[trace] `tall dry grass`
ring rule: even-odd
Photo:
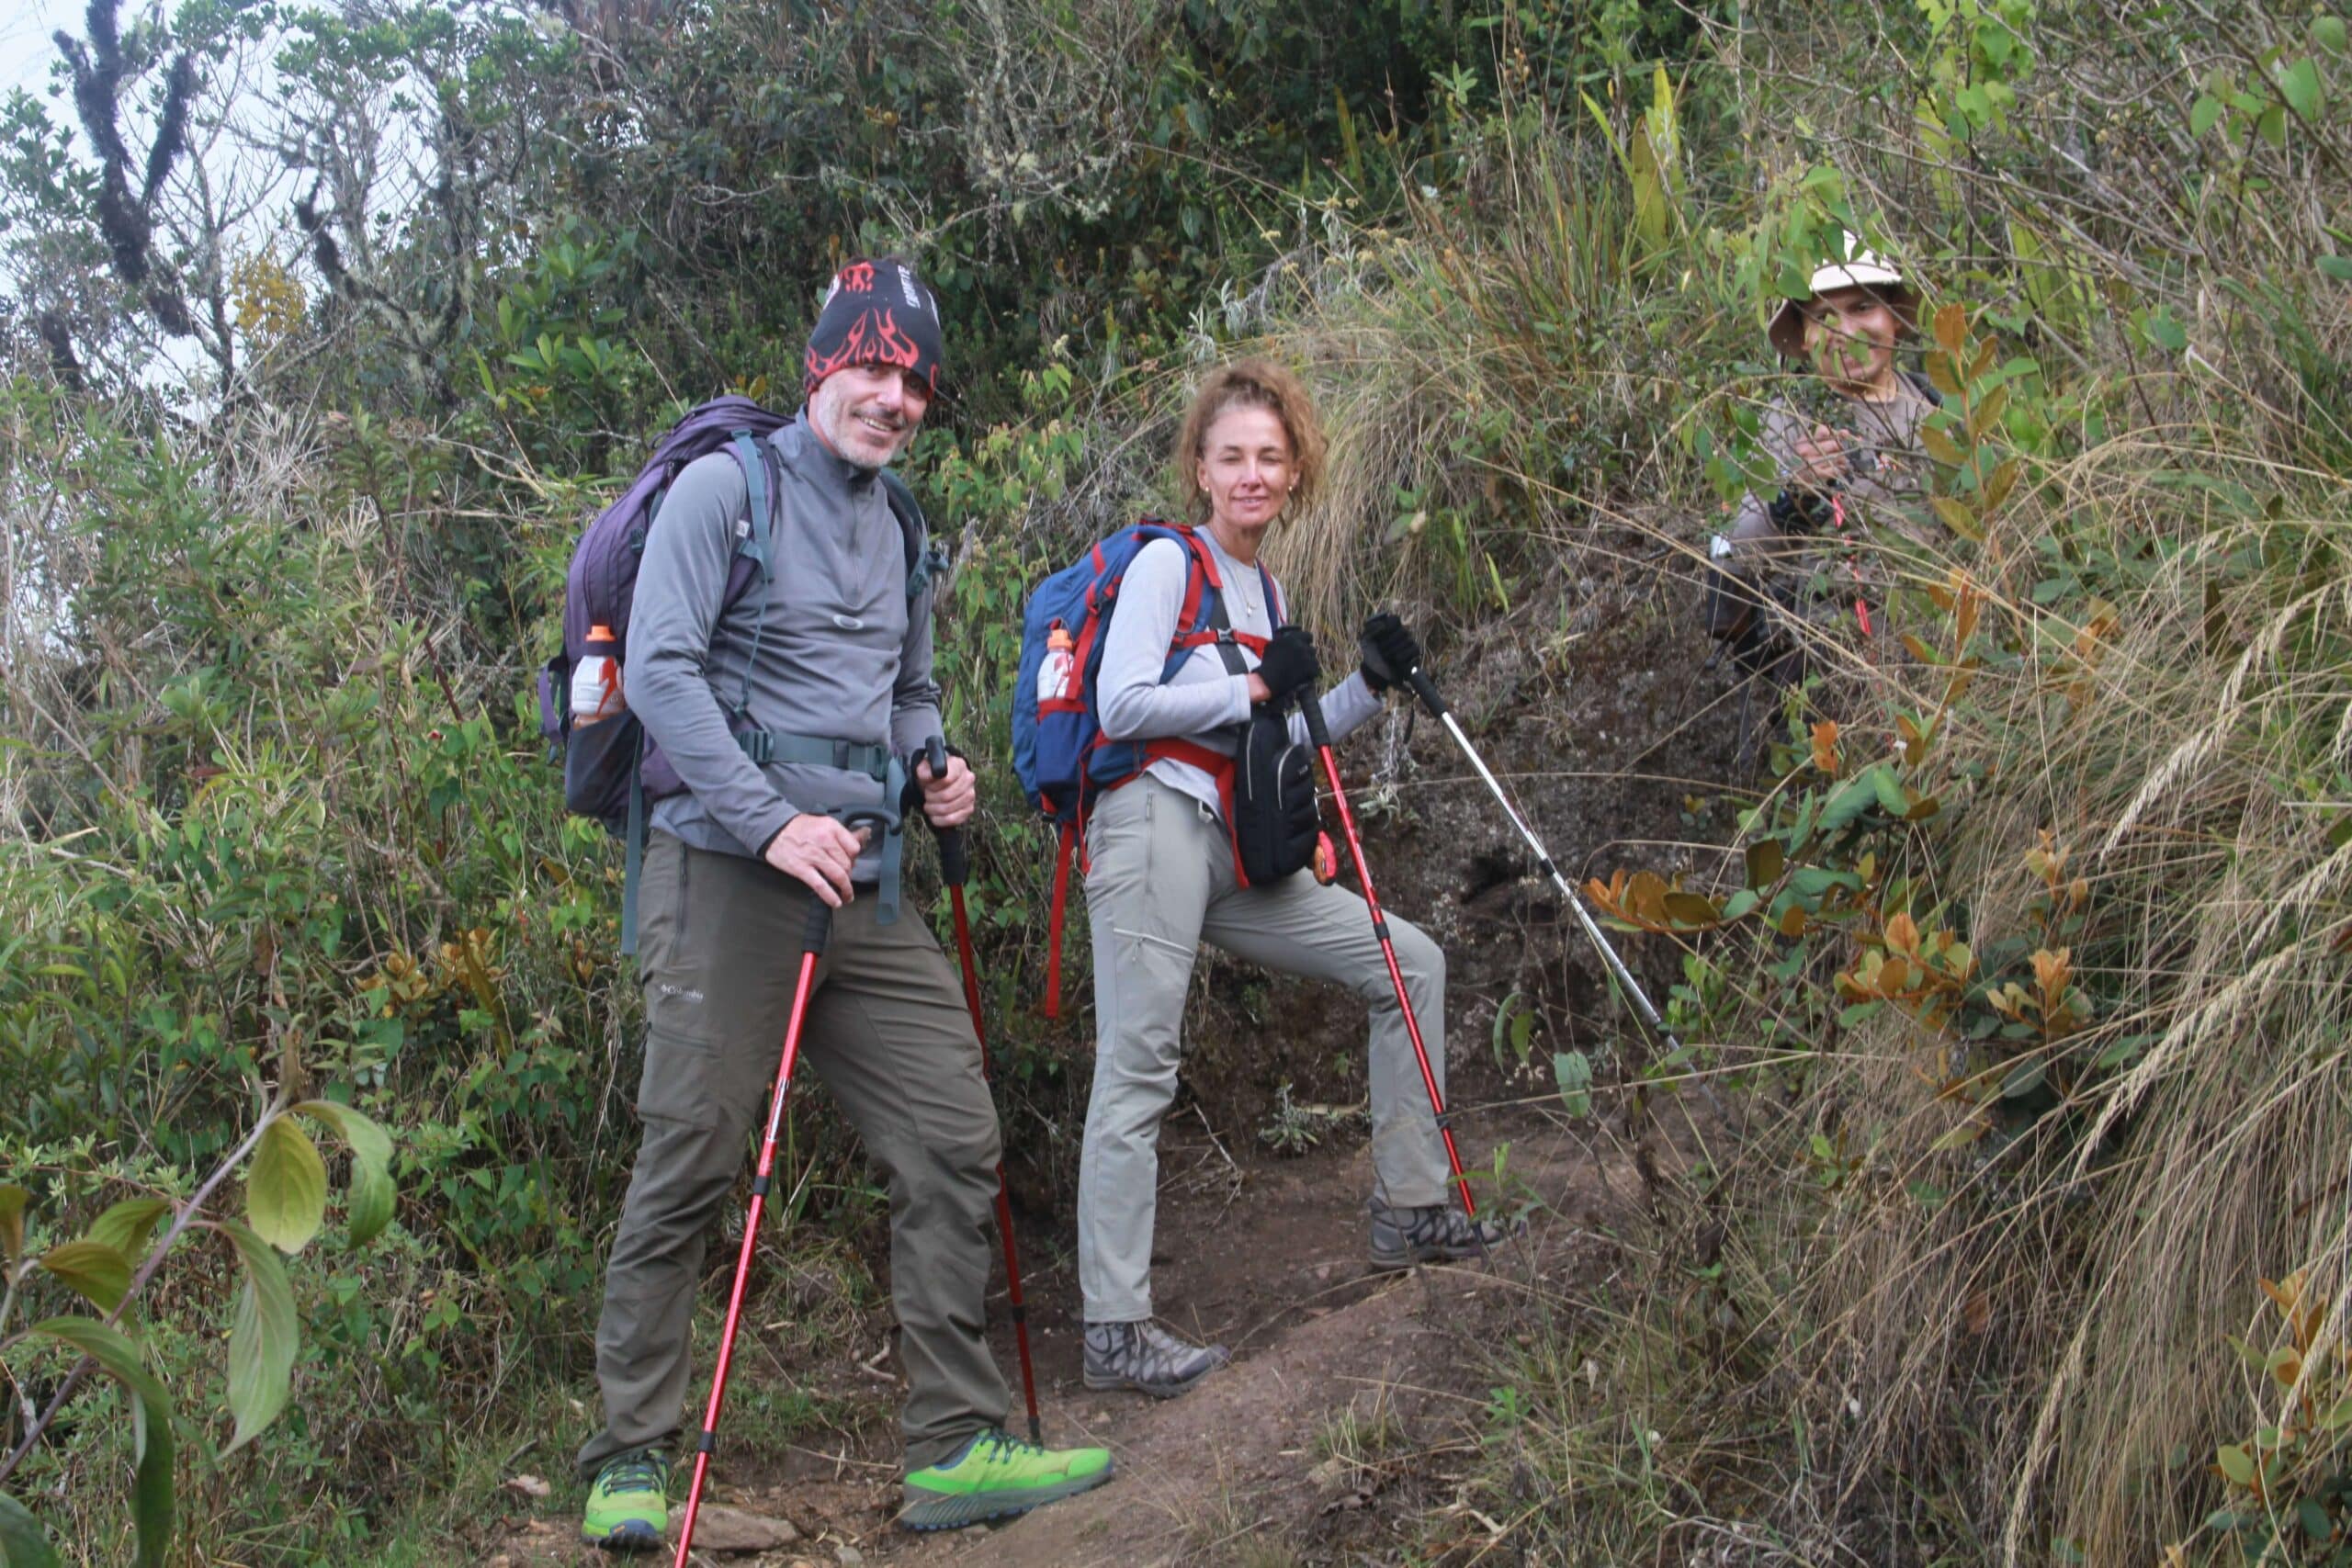
[[[2341,1432],[2318,1424],[2352,1388],[2338,1341],[2352,1292],[2352,1120],[2346,1089],[2352,896],[2352,310],[2312,258],[2344,247],[2346,122],[2337,111],[2280,138],[2192,133],[2197,99],[2224,69],[2245,85],[2310,55],[2340,104],[2343,74],[2278,6],[2200,7],[2120,28],[2094,10],[2012,10],[2027,49],[2006,124],[1955,151],[1914,114],[1954,43],[1906,7],[1851,15],[1770,4],[1719,38],[1717,96],[1745,181],[1695,182],[1665,243],[1642,243],[1626,164],[1585,123],[1498,131],[1470,197],[1421,209],[1403,234],[1367,235],[1283,305],[1268,345],[1318,370],[1336,433],[1327,505],[1279,547],[1296,597],[1321,615],[1389,593],[1446,618],[1480,615],[1647,530],[1675,572],[1695,567],[1719,502],[1680,436],[1736,428],[1740,405],[1774,395],[1752,284],[1808,212],[1894,236],[1938,299],[1963,301],[2006,360],[2032,357],[1993,441],[2025,457],[2028,477],[1982,546],[1927,525],[1878,557],[1897,629],[1932,635],[1950,619],[1922,592],[1959,570],[1986,596],[1973,686],[1947,707],[1947,671],[1810,628],[1815,679],[1792,707],[1797,726],[1836,716],[1851,758],[1894,755],[1896,715],[1945,714],[1933,759],[1906,776],[1944,803],[1935,820],[1881,839],[1878,880],[1985,958],[1980,986],[2064,948],[2087,1017],[2015,1042],[1889,1009],[1841,1026],[1833,977],[1880,941],[1893,907],[1865,907],[1784,980],[1789,943],[1743,927],[1682,940],[1701,964],[1681,1015],[1715,1055],[1694,1069],[1740,1088],[1732,1122],[1681,1132],[1703,1156],[1668,1189],[1637,1288],[1567,1314],[1499,1367],[1544,1412],[1498,1440],[1485,1495],[1518,1551],[1566,1561],[2098,1562],[2237,1561],[2314,1498],[2329,1530],[2348,1528],[2325,1479],[2346,1462]],[[2215,1470],[2217,1452],[2269,1433],[2281,1457],[2259,1495]],[[2301,1273],[2300,1336],[2263,1286]],[[1381,552],[1407,494],[1429,514]],[[2305,1533],[2269,1560],[2324,1549]]]

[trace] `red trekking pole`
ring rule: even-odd
[[[674,1561],[674,1568],[685,1568],[709,1464],[716,1447],[716,1433],[762,1215],[770,1184],[777,1139],[818,962],[827,940],[831,909],[813,895],[799,970],[785,1035],[782,1057],[757,1165],[740,1255]]]
[[[1343,789],[1319,702],[1310,691],[1301,690],[1298,701],[1311,740],[1319,754],[1369,911],[1374,931],[1381,947],[1462,1201],[1464,1213],[1476,1220],[1476,1209],[1458,1152],[1444,1104],[1363,853],[1356,825]]]
[[[977,967],[964,894],[969,868],[963,830],[959,829],[935,829],[941,856],[943,879],[949,888],[966,998],[978,1044],[984,1080],[989,1070],[982,1002],[977,980]],[[1008,1284],[1031,1438],[1042,1447],[1041,1425],[1004,1164],[1001,1156],[997,1166],[998,1190],[996,1206],[1005,1259]],[[933,779],[944,777],[946,759],[944,739],[935,737],[929,742],[928,757]]]

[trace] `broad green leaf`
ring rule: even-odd
[[[134,1266],[145,1254],[149,1241],[161,1219],[172,1213],[172,1205],[164,1200],[151,1198],[126,1199],[107,1208],[92,1225],[85,1239],[100,1242],[115,1248]]]
[[[1907,812],[1912,803],[1905,795],[1904,788],[1891,766],[1883,763],[1874,767],[1865,775],[1874,789],[1878,804],[1892,816],[1902,817]]]
[[[1983,1123],[1971,1117],[1945,1132],[1930,1144],[1931,1152],[1947,1152],[1962,1147],[1980,1139],[1984,1134],[1984,1129]]]
[[[2252,1486],[2256,1472],[2255,1462],[2244,1444],[2222,1445],[2217,1450],[2216,1465],[2229,1481],[2241,1487]]]
[[[1760,902],[1759,894],[1753,888],[1742,888],[1734,892],[1724,904],[1722,918],[1727,923],[1740,919],[1755,910]]]
[[[1588,1055],[1579,1052],[1562,1052],[1554,1054],[1553,1062],[1556,1082],[1566,1111],[1570,1116],[1580,1117],[1589,1114],[1591,1108],[1590,1089],[1592,1071]]]
[[[2318,257],[2317,265],[2323,274],[2339,282],[2352,282],[2352,257],[2335,254],[2326,254]]]
[[[28,1335],[58,1340],[88,1355],[128,1390],[136,1402],[134,1426],[135,1469],[133,1500],[138,1568],[163,1568],[173,1524],[175,1447],[170,1405],[163,1388],[147,1367],[136,1342],[119,1331],[87,1317],[59,1317],[32,1325]]]
[[[238,1298],[229,1348],[228,1395],[236,1426],[226,1452],[240,1447],[266,1428],[287,1404],[299,1336],[298,1319],[289,1282],[278,1254],[254,1231],[234,1222],[223,1221],[216,1227],[235,1245],[246,1275]]]
[[[2320,109],[2321,84],[2315,62],[2308,57],[2291,62],[2278,73],[2278,83],[2282,96],[2298,116],[2307,120],[2316,118]]]
[[[2226,108],[2222,101],[2208,93],[2198,97],[2191,109],[2189,124],[2193,137],[2203,138],[2219,120]]]
[[[1847,782],[1830,798],[1821,814],[1820,829],[1825,835],[1838,833],[1856,821],[1866,809],[1877,803],[1876,790],[1868,774]]]
[[[41,1268],[104,1312],[111,1313],[121,1300],[131,1275],[131,1264],[119,1251],[101,1242],[85,1239],[61,1244],[37,1259]]]
[[[2169,352],[2179,353],[2187,348],[2188,341],[2187,333],[2168,309],[2160,307],[2147,316],[2143,323],[2145,335],[2151,343]]]
[[[0,1568],[59,1568],[60,1562],[36,1517],[12,1496],[0,1492]]]
[[[29,1192],[22,1187],[13,1184],[0,1184],[0,1265],[12,1265],[22,1253],[24,1247],[23,1212],[29,1200]]]
[[[285,1252],[298,1252],[312,1238],[324,1220],[326,1177],[323,1162],[309,1137],[288,1119],[280,1117],[267,1123],[247,1176],[247,1218],[254,1233]]]
[[[393,1143],[377,1122],[354,1109],[329,1101],[312,1100],[295,1105],[294,1111],[328,1123],[341,1135],[352,1154],[352,1167],[347,1195],[347,1228],[352,1245],[363,1245],[380,1233],[392,1217],[396,1193],[390,1168]]]

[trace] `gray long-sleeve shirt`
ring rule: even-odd
[[[1182,611],[1189,568],[1188,553],[1174,540],[1159,539],[1138,550],[1123,578],[1107,632],[1098,682],[1098,711],[1103,734],[1114,740],[1182,738],[1228,756],[1238,749],[1232,728],[1250,716],[1247,673],[1231,673],[1215,646],[1196,648],[1163,685],[1160,679]],[[1227,616],[1233,630],[1268,637],[1273,626],[1259,571],[1228,555],[1206,528],[1199,532],[1216,563]],[[1320,703],[1333,740],[1343,738],[1381,710],[1381,700],[1366,684],[1359,669],[1330,687]],[[1222,815],[1215,778],[1197,766],[1167,757],[1152,761],[1147,772]],[[1288,723],[1295,742],[1307,741],[1304,717],[1294,711]],[[1243,664],[1254,671],[1258,657],[1243,649]]]
[[[782,464],[781,508],[771,542],[774,574],[765,596],[755,587],[719,615],[738,527],[749,515],[749,487],[735,456],[724,452],[700,458],[679,473],[649,532],[636,588],[624,672],[626,698],[688,786],[652,807],[652,824],[693,846],[753,858],[799,812],[856,807],[898,813],[883,784],[863,773],[805,763],[754,764],[740,747],[726,714],[747,698],[752,726],[773,734],[838,739],[909,753],[941,730],[933,677],[930,588],[910,604],[904,535],[876,474],[847,463],[825,447],[808,425],[805,412],[769,438]],[[870,846],[853,874],[861,882],[878,877],[878,851]]]

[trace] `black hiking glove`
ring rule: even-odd
[[[1262,679],[1269,690],[1270,701],[1278,703],[1300,690],[1310,686],[1319,676],[1319,664],[1310,636],[1302,626],[1291,625],[1281,627],[1272,636],[1255,672]]]
[[[1362,657],[1361,670],[1367,685],[1376,694],[1403,682],[1409,672],[1420,665],[1421,650],[1412,633],[1396,615],[1383,611],[1368,618],[1362,629],[1359,645]]]

